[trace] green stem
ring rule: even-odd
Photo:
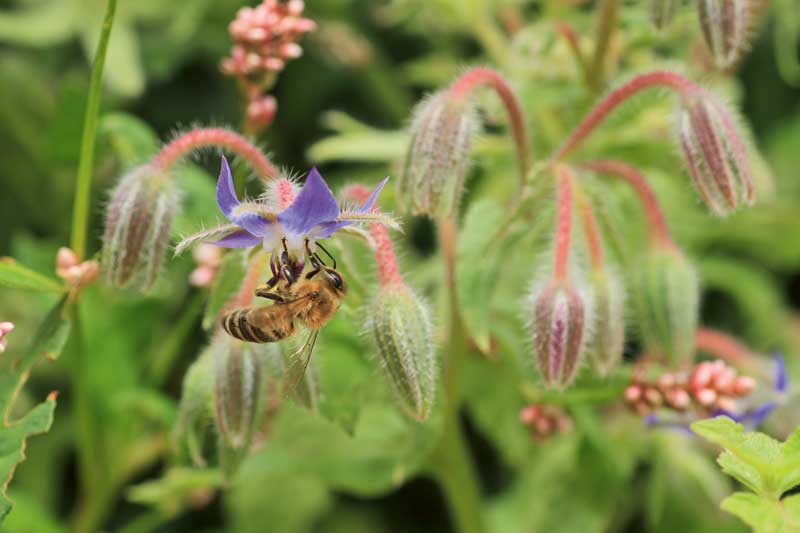
[[[81,261],[85,257],[86,247],[92,174],[94,158],[96,131],[100,103],[102,78],[107,48],[111,32],[116,6],[116,0],[108,0],[105,17],[93,64],[87,105],[84,120],[79,163],[74,201],[71,240],[71,247]]]
[[[449,218],[439,221],[440,237],[440,245],[444,255],[449,314],[448,344],[445,351],[443,396],[444,414],[443,435],[432,457],[433,471],[443,490],[451,512],[456,529],[461,533],[481,533],[485,531],[479,482],[463,434],[459,418],[461,399],[460,383],[464,356],[468,352],[467,337],[459,311],[457,288],[455,275],[457,242],[457,228],[455,220]]]
[[[161,343],[160,347],[151,360],[149,370],[149,379],[155,386],[159,387],[163,385],[186,343],[186,339],[191,332],[204,307],[204,303],[207,295],[202,291],[198,291],[184,308],[182,314],[175,325],[170,328],[167,338]]]
[[[596,92],[600,90],[605,83],[605,68],[610,40],[616,28],[618,17],[618,8],[619,0],[601,0],[598,11],[597,34],[593,59],[589,71],[589,78],[592,89]]]

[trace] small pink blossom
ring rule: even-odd
[[[7,321],[5,322],[0,322],[0,353],[3,353],[5,351],[7,344],[7,334],[11,332],[15,327],[13,323]]]
[[[191,285],[197,287],[207,287],[211,285],[215,279],[221,263],[222,252],[219,248],[210,244],[202,244],[193,249],[193,257],[197,263],[197,268],[191,272],[189,279]]]

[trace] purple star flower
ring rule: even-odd
[[[216,192],[217,205],[230,223],[197,233],[182,240],[176,248],[176,254],[198,241],[207,242],[224,248],[249,248],[260,244],[268,251],[279,256],[285,247],[291,256],[302,258],[306,253],[306,244],[313,252],[315,240],[328,238],[338,231],[353,229],[348,227],[358,222],[380,223],[391,226],[397,226],[392,219],[383,214],[371,212],[378,196],[388,179],[384,179],[361,206],[351,210],[341,210],[333,194],[317,170],[312,167],[302,188],[292,203],[285,209],[278,213],[265,201],[250,201],[240,202],[236,194],[230,169],[227,160],[223,157]]]

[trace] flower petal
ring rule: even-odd
[[[278,216],[279,222],[289,231],[296,234],[307,234],[316,226],[336,220],[339,214],[339,207],[333,194],[316,169],[312,168],[303,187],[293,203]]]
[[[211,242],[210,244],[225,248],[246,248],[255,246],[262,242],[261,237],[252,234],[245,230],[240,230],[229,235],[215,242]]]
[[[221,162],[221,168],[216,191],[216,196],[218,205],[223,214],[233,223],[245,229],[250,233],[257,236],[262,237],[266,236],[269,232],[269,227],[271,223],[260,216],[252,213],[237,215],[235,213],[236,208],[240,206],[240,202],[237,197],[229,165],[226,158],[223,156]]]
[[[219,208],[226,217],[233,222],[231,218],[232,212],[240,203],[237,197],[229,165],[224,155],[221,160],[221,168],[216,189],[216,197]]]
[[[783,356],[779,353],[776,353],[774,357],[775,365],[774,390],[781,393],[786,393],[788,390],[788,375]]]
[[[359,209],[360,212],[365,213],[369,212],[374,206],[381,191],[390,178],[388,177],[383,179],[373,191],[366,201]]]

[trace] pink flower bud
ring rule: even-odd
[[[717,215],[724,216],[737,209],[741,203],[749,205],[755,201],[755,193],[752,173],[744,144],[731,114],[724,105],[708,93],[702,92],[685,99],[679,120],[679,142],[692,180],[701,197],[708,207]]]
[[[272,96],[267,96],[259,99],[253,100],[248,104],[246,112],[246,118],[250,127],[253,132],[259,132],[264,130],[274,119],[277,109],[277,100]]]
[[[534,290],[530,298],[530,313],[536,362],[545,384],[549,388],[563,389],[569,386],[576,376],[584,352],[587,339],[587,303],[585,297],[568,283],[554,283],[548,285],[542,290]]]
[[[705,42],[712,56],[716,67],[723,70],[733,67],[739,60],[750,45],[753,8],[753,0],[697,0],[696,4],[701,28]]]
[[[398,198],[402,209],[417,214],[424,214],[434,217],[452,215],[457,208],[463,194],[463,187],[470,161],[470,151],[481,126],[475,108],[467,98],[452,95],[449,91],[441,91],[430,96],[416,106],[411,127],[411,137],[403,172],[397,186]]]
[[[638,402],[642,396],[642,388],[639,384],[634,384],[627,387],[624,392],[624,397],[627,402],[632,403]]]
[[[0,353],[4,352],[7,346],[7,334],[11,332],[15,327],[13,323],[7,321],[5,322],[0,322]]]
[[[751,394],[755,390],[756,386],[756,381],[752,377],[746,376],[740,376],[736,378],[733,389],[736,396],[745,396]]]

